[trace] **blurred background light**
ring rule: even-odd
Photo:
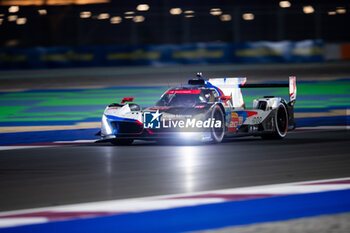
[[[0,3],[2,5],[9,6],[16,5],[25,6],[29,6],[36,5],[34,6],[49,5],[71,5],[75,4],[76,5],[95,4],[107,3],[111,1],[109,0],[1,0]]]
[[[38,12],[40,15],[46,15],[47,14],[47,10],[45,9],[39,9]]]
[[[19,6],[10,6],[8,9],[9,12],[11,13],[15,13],[19,11]]]
[[[346,9],[342,7],[337,7],[336,12],[336,13],[341,14],[345,14],[346,13]]]
[[[243,19],[248,21],[253,20],[254,20],[255,17],[253,13],[244,13],[242,16]]]
[[[184,14],[192,14],[196,13],[192,10],[188,10],[184,11]]]
[[[121,44],[125,45],[148,44],[160,44],[173,43],[177,44],[203,42],[236,42],[269,40],[267,41],[322,39],[326,42],[350,42],[350,31],[341,26],[349,25],[350,15],[348,11],[349,4],[344,0],[328,0],[318,2],[316,6],[310,1],[306,0],[300,1],[283,0],[257,1],[253,3],[242,1],[220,1],[213,3],[198,0],[179,2],[175,5],[167,4],[163,1],[113,1],[109,0],[110,4],[100,5],[84,5],[46,6],[43,0],[39,1],[42,6],[34,5],[22,7],[17,0],[13,0],[11,5],[3,5],[4,1],[0,0],[1,12],[3,20],[0,35],[0,45],[6,47],[8,41],[15,39],[19,41],[19,45],[31,47],[40,46],[51,46],[68,45],[66,46]],[[18,18],[10,17],[11,22],[7,22],[10,15],[16,15],[20,18],[24,17],[28,20],[25,28],[12,23]],[[137,16],[143,15],[145,23],[139,23],[139,27],[133,27],[135,21],[140,22],[143,18],[137,17],[130,25],[127,19],[133,19]],[[105,23],[93,25],[91,19],[105,19]],[[303,12],[314,12],[315,17],[310,17]],[[110,25],[119,23],[121,24],[110,31]],[[110,16],[98,15],[107,12]],[[49,14],[51,20],[44,21]],[[34,33],[23,33],[24,29]],[[53,0],[47,0],[46,3],[53,3]],[[28,0],[22,2],[30,2],[39,0]],[[61,4],[69,1],[61,0]],[[252,20],[253,24],[245,20]],[[8,12],[10,11],[19,11],[15,13]],[[117,16],[121,18],[110,19]],[[175,15],[180,15],[182,19]],[[86,34],[90,34],[87,39]],[[79,2],[71,0],[70,2]]]
[[[303,11],[305,14],[309,14],[314,13],[315,10],[314,10],[313,6],[309,6],[311,5],[307,6],[303,6]]]
[[[0,25],[2,25],[4,19],[0,18]]]
[[[89,11],[85,11],[80,13],[80,18],[90,18],[91,16],[91,12]]]
[[[143,16],[135,16],[133,19],[134,22],[139,23],[144,21],[145,19],[145,17]]]
[[[113,16],[115,17],[111,17],[110,22],[112,24],[118,24],[122,22],[122,18],[118,16]]]
[[[182,9],[180,8],[174,8],[170,9],[170,14],[174,15],[178,15],[182,13]]]
[[[220,16],[220,20],[223,21],[231,21],[232,18],[231,15],[227,14],[224,14]]]
[[[99,20],[104,20],[109,18],[111,16],[107,13],[102,13],[98,15],[97,18]]]
[[[220,8],[213,8],[210,10],[210,14],[215,16],[223,14],[222,13],[222,12]]]
[[[9,16],[8,17],[8,21],[11,22],[16,21],[18,17],[17,15],[11,15]]]
[[[26,24],[27,20],[26,18],[19,18],[16,20],[16,24],[18,25],[22,25]]]
[[[139,4],[136,9],[139,11],[148,11],[150,7],[149,6],[148,4]]]
[[[287,8],[291,7],[291,3],[288,1],[280,1],[279,4],[280,7],[283,8]]]

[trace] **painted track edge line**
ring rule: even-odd
[[[91,232],[115,232],[117,228],[119,232],[178,232],[202,230],[222,228],[228,226],[235,226],[266,222],[273,222],[291,219],[341,213],[350,212],[350,189],[346,190],[306,194],[300,194],[236,202],[237,201],[214,204],[210,204],[191,207],[184,207],[162,210],[120,215],[109,216],[86,219],[71,220],[29,225],[0,229],[0,232],[12,233],[13,232],[50,232],[54,233],[63,232],[87,233]]]
[[[216,193],[229,192],[235,193],[237,190],[248,189],[252,192],[255,190],[280,187],[281,186],[286,186],[303,185],[316,183],[320,183],[340,181],[350,180],[350,177],[342,177],[340,178],[325,179],[317,180],[303,181],[283,183],[262,185],[252,186],[239,187],[228,189],[211,190],[185,193],[164,195],[160,195],[144,197],[130,198],[125,199],[105,200],[94,202],[90,202],[69,204],[56,206],[51,206],[36,208],[25,209],[19,210],[15,210],[0,212],[0,217],[2,216],[18,214],[23,214],[32,212],[37,211],[48,211],[57,208],[61,208],[73,206],[78,205],[98,205],[102,203],[109,202],[132,202],[141,200],[142,201],[148,201],[157,199],[158,200],[165,199],[169,199],[181,197],[186,196],[195,196],[199,195]]]

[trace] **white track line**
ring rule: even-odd
[[[215,194],[227,194],[236,195],[245,194],[249,195],[260,194],[281,194],[285,195],[305,193],[323,192],[326,191],[350,189],[350,184],[315,184],[313,183],[332,182],[350,180],[350,176],[345,178],[331,179],[309,181],[278,184],[267,185],[247,187],[197,192],[169,195],[146,197],[127,199],[103,201],[77,204],[28,209],[3,212],[0,212],[0,216],[14,215],[37,212],[43,212],[47,211],[51,212],[90,211],[137,212],[151,210],[165,209],[179,207],[222,202],[227,201],[223,198],[211,197],[195,198],[191,196]]]
[[[322,126],[306,127],[297,127],[296,130],[350,130],[350,125],[343,125],[341,126]]]
[[[75,140],[73,141],[55,141],[52,143],[73,143],[71,144],[80,143],[93,143],[97,141],[95,140]]]
[[[338,190],[350,189],[350,177],[345,178],[333,179],[278,184],[258,186],[209,191],[170,195],[148,197],[119,200],[104,201],[87,203],[76,204],[48,207],[2,212],[0,212],[0,228],[42,223],[53,221],[59,221],[52,218],[56,215],[60,216],[60,213],[72,213],[71,217],[65,219],[87,218],[86,213],[96,213],[95,217],[104,215],[99,213],[134,213],[148,211],[169,209],[173,208],[194,206],[207,204],[222,203],[231,200],[219,195],[248,195],[259,195],[263,194],[276,195],[284,195],[320,192]],[[340,181],[347,181],[342,183],[328,183],[331,182],[338,182]],[[74,213],[81,213],[81,216],[74,215]],[[22,215],[27,213],[27,216]],[[252,199],[255,199],[260,197],[256,197]],[[250,198],[248,196],[246,200]]]
[[[17,218],[0,219],[0,228],[7,227],[11,227],[23,225],[35,224],[48,222],[48,219],[43,217],[21,217],[23,218],[15,217]]]
[[[52,145],[32,146],[28,145],[30,146],[0,146],[0,151],[5,150],[10,150],[25,149],[32,149],[43,148],[56,147],[59,145]]]
[[[8,150],[25,149],[30,149],[41,148],[56,147],[64,145],[68,145],[83,144],[88,144],[96,142],[96,140],[77,140],[73,141],[61,141],[49,142],[49,145],[25,145],[7,146],[0,146],[0,151],[3,150]]]

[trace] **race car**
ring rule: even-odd
[[[289,83],[280,83],[246,84],[246,77],[232,78],[221,78],[205,79],[198,73],[196,78],[190,79],[186,85],[182,85],[168,89],[161,97],[154,106],[142,109],[138,104],[133,103],[135,97],[125,97],[120,103],[113,103],[107,106],[102,116],[101,129],[96,135],[101,137],[100,142],[108,141],[115,145],[124,145],[131,144],[135,140],[165,140],[170,139],[187,140],[198,140],[203,142],[220,143],[226,138],[238,136],[259,136],[264,139],[283,139],[289,130],[294,130],[296,126],[294,119],[294,105],[296,101],[296,76],[289,77]],[[279,88],[282,87],[289,87],[289,102],[280,97],[268,96],[254,99],[252,109],[246,109],[241,90],[243,88]]]

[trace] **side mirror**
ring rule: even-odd
[[[222,96],[218,97],[222,100],[222,103],[223,101],[226,105],[227,101],[228,101],[232,99],[232,96]]]
[[[134,97],[124,97],[121,102],[121,104],[124,104],[126,102],[134,102],[132,101],[136,98]]]

